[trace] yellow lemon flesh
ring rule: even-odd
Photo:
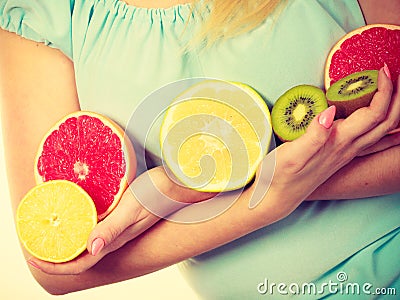
[[[247,85],[217,80],[205,80],[187,89],[174,100],[167,110],[160,130],[160,142],[163,160],[175,176],[185,185],[196,190],[208,192],[216,192],[234,190],[245,186],[253,177],[260,162],[268,150],[272,133],[270,114],[267,106],[259,94]]]
[[[71,182],[64,180],[53,180],[36,186],[28,192],[19,204],[16,215],[16,222],[17,232],[21,242],[27,251],[32,255],[42,260],[58,263],[69,261],[81,254],[86,248],[86,244],[90,233],[97,223],[97,213],[94,203],[89,195],[79,186]]]

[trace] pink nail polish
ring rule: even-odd
[[[393,79],[391,77],[390,71],[386,63],[384,63],[384,65],[383,69],[386,75],[389,79]]]
[[[333,105],[332,105],[320,114],[319,119],[319,123],[327,129],[328,129],[332,126],[334,119],[336,111],[336,107]]]
[[[94,257],[95,256],[102,250],[105,245],[105,241],[101,238],[96,238],[92,243],[91,249],[91,253]]]
[[[35,268],[40,270],[40,268],[34,261],[28,260],[27,262],[32,266]]]

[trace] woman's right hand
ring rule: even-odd
[[[400,117],[400,77],[397,81],[398,86],[394,94],[392,82],[383,68],[379,71],[378,84],[378,90],[371,102],[370,106],[359,109],[347,118],[332,122],[333,107],[329,108],[316,117],[310,125],[305,135],[292,142],[284,143],[276,149],[276,166],[271,187],[290,201],[291,209],[287,209],[287,214],[331,176],[357,156],[365,155],[391,147],[400,143],[399,134],[388,135],[389,132],[398,126]]]

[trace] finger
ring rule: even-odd
[[[363,136],[359,137],[355,142],[355,146],[362,148],[368,147],[376,143],[382,139],[386,135],[390,134],[392,135],[396,133],[396,128],[398,127],[400,116],[400,93],[399,89],[400,83],[398,80],[396,92],[391,96],[391,100],[386,116],[382,122],[369,132]],[[390,142],[390,137],[385,140]]]
[[[394,96],[393,106],[395,107],[394,110],[395,112],[397,108],[397,110],[398,116],[397,114],[397,119],[395,122],[396,125],[394,129],[391,130],[387,133],[388,135],[393,134],[400,132],[400,76],[399,74],[397,81],[396,91]]]
[[[387,133],[388,135],[395,134],[400,132],[400,126],[392,130]]]
[[[296,169],[301,170],[306,164],[325,144],[329,137],[331,133],[331,129],[335,115],[336,111],[336,106],[330,106],[330,107],[315,117],[307,128],[306,133],[291,143],[296,144],[291,147],[287,147],[290,151],[288,157],[293,157],[293,161],[289,160],[287,164],[289,167],[293,167]]]
[[[387,131],[386,134],[391,134],[396,133],[397,130],[399,130],[398,125],[399,127],[400,113],[400,80],[397,80],[397,85],[395,91],[391,96],[391,100],[387,114],[385,119],[380,126],[382,127],[382,129]]]
[[[123,195],[120,201],[116,207],[105,219],[98,223],[89,236],[87,244],[87,249],[90,254],[97,255],[105,246],[110,244],[128,227],[139,219],[140,219],[139,214],[142,210],[140,205],[129,188],[128,188]]]
[[[358,156],[363,156],[371,154],[385,150],[395,146],[400,145],[400,132],[395,134],[389,135],[387,135],[384,137],[377,143],[367,148],[360,153],[359,152]]]
[[[379,70],[378,81],[378,90],[373,97],[369,106],[358,109],[343,121],[340,128],[346,133],[347,142],[351,142],[363,134],[369,131],[385,120],[391,103],[393,87],[392,82],[385,73],[383,68]]]
[[[385,115],[389,108],[393,91],[393,83],[392,81],[385,72],[384,68],[380,68],[378,76],[378,89],[371,101],[369,107],[373,110],[377,111],[381,115]]]

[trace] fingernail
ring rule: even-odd
[[[94,256],[96,256],[103,248],[105,244],[105,241],[101,238],[96,238],[92,243],[91,250],[91,254]]]
[[[383,69],[386,75],[389,79],[393,79],[391,77],[390,71],[386,63],[384,63],[384,65]]]
[[[332,105],[320,114],[319,119],[319,123],[327,129],[328,129],[332,126],[334,119],[336,111],[336,107],[333,105]]]
[[[40,268],[34,261],[28,260],[27,262],[32,266],[35,268],[40,270]]]

